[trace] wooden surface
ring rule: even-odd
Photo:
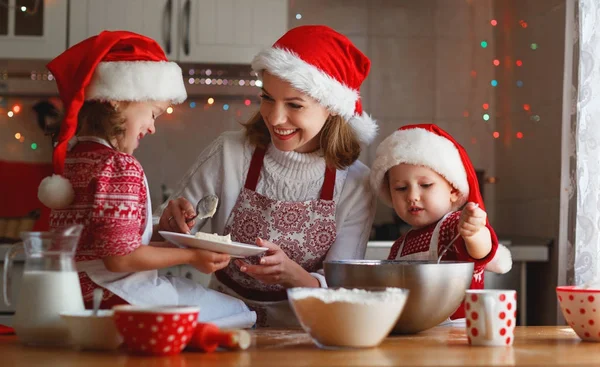
[[[453,327],[438,327],[412,336],[390,336],[378,348],[350,350],[321,350],[314,345],[308,335],[299,330],[281,330],[265,329],[253,331],[253,345],[250,350],[239,352],[223,351],[207,354],[187,351],[177,356],[169,357],[148,357],[127,355],[124,351],[106,352],[80,352],[66,349],[37,348],[21,346],[14,336],[0,336],[0,366],[62,366],[155,367],[230,366],[281,366],[285,367],[302,366],[600,366],[600,343],[581,342],[570,328],[559,326],[542,327],[517,327],[514,347],[472,347],[468,345],[464,329]]]

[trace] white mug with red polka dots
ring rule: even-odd
[[[500,290],[485,289],[481,290],[467,290],[465,299],[466,329],[469,344],[473,345],[494,346],[509,346],[513,344],[515,323],[516,319],[517,303],[516,299],[517,295],[515,290]]]

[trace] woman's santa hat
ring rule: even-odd
[[[434,124],[417,124],[402,127],[388,137],[378,146],[375,159],[371,169],[371,184],[373,188],[387,205],[392,206],[389,183],[386,173],[393,167],[402,163],[427,167],[444,177],[459,193],[458,204],[461,206],[468,202],[474,202],[485,211],[484,203],[480,193],[478,182],[474,168],[464,148],[446,132]],[[486,270],[502,274],[508,272],[512,266],[511,252],[504,245],[499,245],[492,260],[486,266]],[[497,236],[494,231],[490,230],[493,243],[498,244]]]
[[[320,25],[308,25],[294,28],[290,30],[278,40],[274,44],[271,48],[262,51],[254,57],[251,68],[260,75],[262,71],[266,71],[288,82],[296,89],[312,97],[332,112],[341,116],[348,122],[359,140],[364,143],[370,143],[376,135],[378,129],[376,123],[362,108],[359,89],[370,70],[370,60],[359,50],[354,46],[348,38],[328,27]]]
[[[73,201],[74,193],[72,186],[68,180],[62,177],[68,142],[76,133],[79,112],[85,100],[118,101],[170,101],[177,104],[183,102],[187,97],[181,69],[175,62],[169,62],[162,48],[152,39],[135,33],[124,31],[105,31],[73,46],[51,61],[47,66],[57,83],[58,89],[66,111],[53,154],[54,175],[43,179],[38,189],[38,197],[43,204],[53,209],[65,208]]]

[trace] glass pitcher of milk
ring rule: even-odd
[[[69,332],[66,325],[60,316],[60,312],[72,312],[84,310],[82,294],[74,259],[75,252],[83,227],[82,225],[75,225],[53,232],[24,232],[20,234],[22,241],[12,246],[6,254],[4,260],[3,289],[4,303],[10,305],[12,263],[17,254],[24,251],[25,255],[25,265],[14,317],[13,324],[16,334],[20,341],[26,344],[37,345],[63,345],[67,343],[69,338]]]

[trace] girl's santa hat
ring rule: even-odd
[[[359,89],[370,70],[370,60],[359,50],[354,46],[348,38],[328,27],[320,25],[308,25],[294,28],[290,30],[274,43],[272,47],[262,51],[253,58],[252,69],[260,75],[262,71],[266,71],[288,82],[296,89],[312,97],[332,112],[341,116],[348,122],[359,140],[364,143],[370,143],[376,135],[378,129],[376,123],[362,108]]]
[[[402,127],[389,136],[378,146],[375,159],[371,169],[371,184],[373,188],[387,205],[392,206],[389,183],[386,173],[393,167],[402,163],[427,167],[444,177],[459,193],[458,204],[461,206],[468,202],[474,202],[485,211],[484,203],[479,190],[478,182],[474,168],[464,148],[446,132],[434,124],[417,124]],[[487,264],[486,269],[497,273],[506,273],[512,268],[512,260],[510,252],[504,245],[498,245],[497,250],[492,260]],[[489,227],[494,245],[498,243],[497,237],[494,231]]]
[[[53,154],[54,175],[43,179],[38,189],[38,197],[43,204],[53,209],[65,208],[73,201],[74,193],[72,186],[68,180],[62,177],[68,142],[76,133],[79,112],[85,100],[118,101],[170,101],[177,104],[183,102],[187,97],[181,69],[175,62],[169,62],[162,48],[152,39],[135,33],[124,31],[105,31],[73,46],[51,61],[47,66],[57,83],[58,89],[66,111]]]

